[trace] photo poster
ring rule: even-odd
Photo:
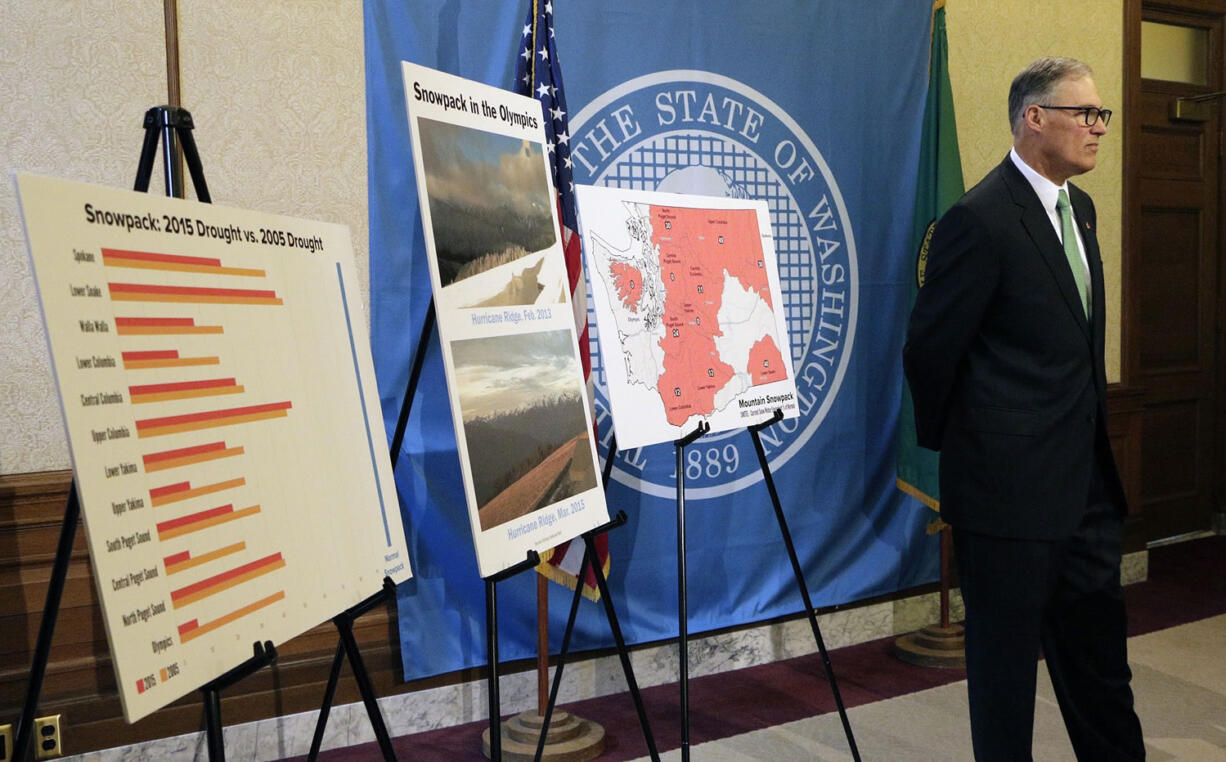
[[[398,583],[411,577],[348,229],[342,226],[23,174],[17,183],[95,578],[125,716],[132,723],[251,658],[254,642],[282,643],[376,593],[386,576]]]
[[[584,185],[576,187],[580,226],[615,434],[619,448],[627,449],[681,439],[705,421],[714,433],[764,422],[780,409],[786,419],[798,416],[797,392],[769,212],[765,200],[699,196]]]
[[[413,154],[439,334],[468,509],[480,576],[488,577],[523,561],[530,550],[544,551],[609,521],[600,479],[591,408],[582,372],[539,101],[404,61],[403,72]]]

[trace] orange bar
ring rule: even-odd
[[[243,509],[221,515],[208,519],[164,530],[158,530],[158,540],[166,540],[188,534],[255,514],[260,512],[260,505],[254,505]]]
[[[284,559],[280,558],[279,552],[276,559],[264,563],[252,564],[250,569],[241,573],[230,576],[231,571],[217,577],[225,577],[214,583],[207,580],[201,582],[211,582],[207,585],[199,583],[182,590],[172,592],[172,604],[175,609],[182,607],[233,588],[245,582],[263,576],[286,566]],[[178,594],[195,587],[194,591],[175,598]]]
[[[228,457],[244,454],[244,448],[240,446],[221,450],[216,450],[145,464],[145,472],[153,472]]]
[[[255,414],[241,415],[225,418],[206,420],[152,429],[142,432],[138,432],[138,437],[146,437],[193,431],[214,427],[219,427],[287,416],[285,409]]]
[[[106,266],[168,271],[207,273],[211,274],[256,277],[265,277],[266,271],[257,269],[190,265],[154,262],[142,262],[116,260],[105,262]]]
[[[102,248],[104,266],[170,271],[200,272],[224,275],[265,276],[265,270],[244,268],[224,267],[218,259],[110,249]]]
[[[276,292],[270,289],[261,290],[152,284],[118,283],[109,281],[108,288],[112,299],[138,295],[153,296],[178,296],[195,298],[210,297],[235,298],[276,298]]]
[[[164,560],[166,573],[169,575],[192,568],[246,549],[245,542],[235,543],[195,557],[189,557],[182,560],[172,562],[170,557]]]
[[[142,369],[198,366],[219,364],[219,357],[211,357],[182,358],[164,359],[138,360],[124,360],[124,368],[132,370]]]
[[[132,325],[127,326],[117,325],[117,335],[179,335],[202,334],[220,334],[224,332],[222,326],[162,326],[150,325],[146,326]]]
[[[219,387],[183,390],[179,391],[144,394],[131,394],[131,403],[137,404],[214,396],[241,393],[246,389],[242,386],[231,386],[227,387]]]
[[[196,295],[157,294],[147,293],[121,293],[111,293],[111,300],[118,302],[193,303],[251,305],[282,305],[283,301],[279,298],[271,297],[235,297]]]
[[[260,609],[285,599],[285,591],[279,591],[274,594],[243,607],[222,617],[201,625],[195,620],[179,627],[180,641],[184,643],[218,628]]]
[[[288,401],[267,403],[246,406],[242,407],[203,411],[185,414],[140,420],[136,421],[137,430],[145,430],[192,422],[230,418],[237,416],[288,409],[292,407],[292,402]]]
[[[151,490],[151,504],[155,507],[196,497],[203,495],[210,494],[245,485],[245,477],[240,477],[229,480],[193,489],[179,490],[165,494],[153,495],[154,490]]]

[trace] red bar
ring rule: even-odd
[[[179,626],[178,629],[180,636],[184,635],[186,633],[199,628],[198,619],[194,619]]]
[[[184,551],[179,553],[164,557],[164,565],[168,567],[183,561],[189,560],[191,556],[189,551]]]
[[[189,456],[211,451],[225,449],[226,445],[224,441],[220,441],[212,443],[154,453],[142,456],[143,461],[146,465],[160,461]]]
[[[281,553],[277,552],[258,560],[251,562],[177,590],[171,592],[171,600],[176,600],[209,588],[246,573],[277,562],[281,560]]]
[[[138,694],[143,694],[145,687],[143,678],[137,680],[136,683]]]
[[[115,317],[116,326],[195,326],[194,318],[162,318],[140,317]]]
[[[288,409],[292,407],[290,400],[285,402],[273,403],[174,416],[136,421],[137,431],[200,421],[209,420]]]
[[[133,386],[128,387],[131,395],[139,395],[186,390],[233,386],[237,385],[234,378],[216,379]]]
[[[218,516],[233,512],[233,504],[226,504],[226,505],[159,523],[156,525],[156,529],[160,532],[194,523]]]
[[[153,351],[138,351],[122,352],[122,360],[144,360],[167,359],[179,359],[179,352],[176,350],[157,350]]]
[[[139,293],[186,296],[250,297],[255,298],[276,298],[276,293],[272,290],[260,290],[194,287],[116,283],[107,283],[111,293]]]
[[[186,491],[191,489],[190,482],[185,482],[187,481],[150,489],[150,496],[155,499],[162,496],[179,492]]]
[[[124,250],[102,248],[102,257],[113,257],[125,259],[199,265],[220,266],[220,259],[172,255]]]

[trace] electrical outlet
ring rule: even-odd
[[[11,724],[0,725],[0,762],[10,762],[12,755],[12,749],[14,741],[14,732]]]
[[[57,714],[34,719],[34,735],[33,740],[36,760],[52,759],[63,755],[60,728],[61,715]]]

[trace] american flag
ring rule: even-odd
[[[561,72],[554,37],[552,0],[541,5],[538,0],[533,0],[524,28],[517,65],[516,88],[518,93],[536,97],[542,104],[549,160],[556,191],[562,241],[583,371],[588,387],[588,398],[592,397],[591,363],[585,287],[583,277],[580,237],[577,233],[576,211],[569,132]],[[584,552],[584,542],[569,541],[544,554],[538,572],[574,590]],[[599,562],[607,575],[609,563],[607,536],[601,535],[594,540]],[[599,597],[594,571],[589,569],[584,580],[584,595],[594,600]]]

